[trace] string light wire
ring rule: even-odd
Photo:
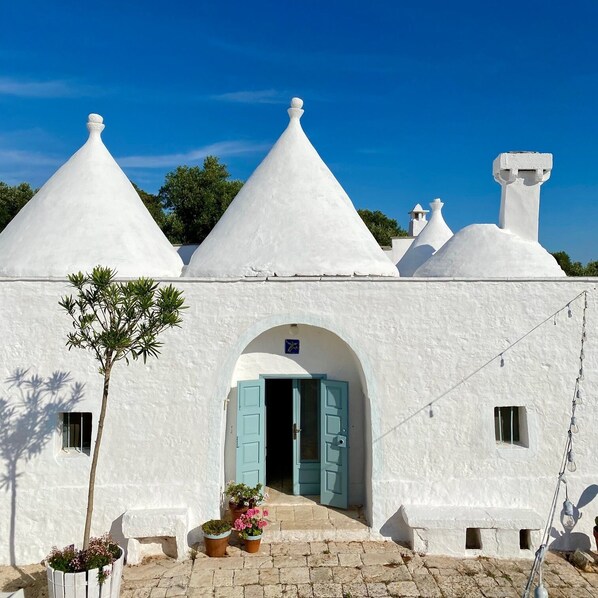
[[[544,596],[548,595],[543,585],[542,568],[548,546],[551,531],[553,527],[561,485],[565,484],[566,498],[568,502],[568,491],[565,470],[575,471],[576,467],[573,445],[573,438],[574,430],[577,426],[576,421],[576,406],[581,403],[581,395],[580,382],[583,378],[583,369],[585,356],[584,347],[587,338],[586,329],[588,301],[588,292],[584,291],[577,297],[584,296],[582,319],[579,365],[579,372],[576,379],[571,408],[571,418],[568,431],[556,485],[541,543],[535,555],[534,561],[522,598],[529,598],[532,585],[537,573],[540,582],[536,587],[536,596]],[[568,313],[571,313],[570,304],[567,304]]]
[[[497,353],[471,372],[462,378],[441,394],[416,410],[407,416],[397,424],[388,430],[372,440],[373,445],[380,442],[386,437],[390,435],[399,427],[415,417],[420,413],[431,410],[433,405],[452,393],[470,380],[496,360],[500,360],[500,366],[505,368],[505,360],[504,355],[513,348],[551,320],[558,314],[569,309],[571,305],[584,295],[586,295],[585,305],[587,306],[587,291],[582,291],[566,304],[554,312],[547,316],[504,349]],[[580,369],[578,380],[583,380],[583,365]],[[585,332],[583,337],[585,342]]]

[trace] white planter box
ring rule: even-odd
[[[46,566],[48,585],[48,592],[49,598],[118,598],[120,594],[124,556],[124,551],[121,547],[121,556],[111,565],[104,567],[104,571],[110,573],[106,579],[101,585],[98,581],[98,569],[77,573],[65,573]]]

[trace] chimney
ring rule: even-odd
[[[427,224],[426,214],[430,211],[428,210],[424,210],[418,202],[414,207],[408,214],[411,216],[409,224],[409,228],[408,232],[410,237],[417,237],[419,234]]]
[[[494,179],[502,186],[499,220],[499,227],[514,233],[522,238],[538,242],[538,234],[540,191],[540,185],[550,178],[553,161],[553,154],[532,152],[509,152],[500,154],[493,162],[493,171]]]

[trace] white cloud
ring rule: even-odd
[[[280,92],[272,89],[266,89],[268,90],[242,91],[231,92],[211,96],[211,99],[221,101],[236,103],[263,104],[277,104],[287,102],[288,98]]]
[[[97,93],[93,88],[76,84],[62,80],[48,80],[44,81],[26,80],[21,80],[9,77],[0,77],[0,95],[27,98],[54,98],[79,97],[93,95]]]
[[[56,169],[64,162],[64,158],[39,152],[0,147],[0,180],[10,185],[26,182],[30,183],[34,188],[43,184]]]
[[[244,141],[224,141],[198,148],[185,153],[165,154],[161,155],[131,156],[126,156],[117,158],[117,162],[123,167],[136,168],[160,168],[192,163],[202,161],[207,155],[215,155],[221,158],[240,155],[259,153],[263,152],[270,147],[270,144],[260,143],[255,143]]]
[[[23,150],[5,149],[0,148],[0,162],[2,162],[4,166],[9,165],[20,165],[43,166],[57,166],[61,161],[60,159],[40,153]]]

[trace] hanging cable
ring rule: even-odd
[[[548,546],[550,535],[554,522],[561,485],[565,484],[566,491],[565,510],[567,516],[572,517],[573,511],[569,498],[565,470],[572,472],[576,471],[577,467],[575,460],[575,454],[573,446],[573,436],[578,430],[576,415],[576,410],[581,401],[583,394],[580,387],[580,383],[583,379],[584,363],[585,356],[584,347],[587,336],[586,331],[588,300],[588,292],[584,291],[584,302],[582,316],[579,367],[579,372],[575,382],[571,408],[571,417],[558,477],[541,543],[535,555],[534,561],[522,598],[529,598],[532,585],[537,573],[539,581],[534,593],[535,598],[548,598],[548,593],[543,584],[542,573],[542,568]],[[571,314],[570,303],[567,308]]]
[[[386,437],[393,433],[398,427],[406,423],[420,413],[425,412],[429,413],[435,404],[451,394],[470,380],[496,360],[499,360],[500,367],[505,367],[506,363],[505,358],[505,354],[545,325],[552,320],[558,314],[566,310],[570,310],[572,304],[586,294],[586,307],[587,305],[587,291],[582,291],[563,306],[543,319],[529,330],[523,334],[508,346],[488,359],[474,370],[462,378],[441,394],[416,410],[407,416],[396,425],[372,440],[373,445],[380,442]],[[583,365],[579,373],[579,380],[583,380]]]

